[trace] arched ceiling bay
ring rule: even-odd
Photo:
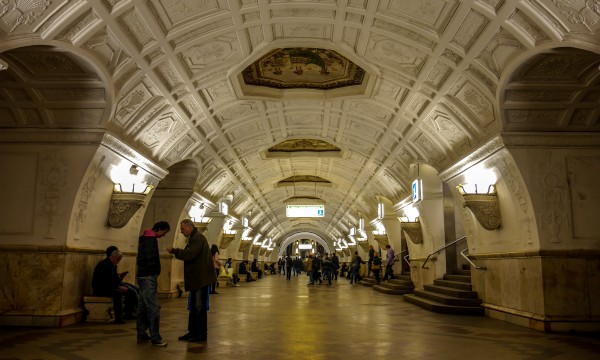
[[[503,125],[497,100],[500,82],[510,83],[510,71],[541,48],[564,41],[559,34],[578,33],[593,40],[599,28],[589,8],[564,1],[459,0],[331,0],[315,1],[203,0],[106,0],[70,2],[46,1],[32,7],[17,1],[15,9],[26,15],[18,18],[6,12],[0,15],[0,52],[16,48],[28,38],[78,50],[112,77],[113,108],[108,130],[167,168],[189,158],[202,164],[195,190],[214,201],[233,197],[230,211],[241,216],[252,210],[251,226],[281,242],[289,232],[317,230],[332,237],[343,236],[362,214],[375,215],[378,196],[395,202],[407,196],[410,184],[409,167],[414,162],[426,163],[443,170],[500,131]],[[370,73],[369,84],[360,95],[335,88],[335,97],[314,89],[293,89],[278,98],[272,92],[255,85],[251,95],[240,96],[237,79],[245,67],[276,49],[310,48],[334,51]],[[295,197],[314,197],[327,201],[325,218],[309,220],[292,220],[285,217],[285,200]],[[342,150],[335,156],[306,152],[283,156],[265,156],[274,145],[299,139],[326,142]],[[280,180],[295,176],[317,176],[331,182],[330,186],[302,183],[297,186],[275,186]],[[589,129],[598,129],[592,112],[586,123]],[[512,105],[504,100],[504,111]],[[583,108],[593,107],[588,100]]]

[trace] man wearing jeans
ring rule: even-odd
[[[157,288],[157,279],[161,271],[160,259],[158,247],[158,239],[164,236],[170,231],[170,227],[168,223],[164,221],[160,221],[154,225],[151,230],[145,230],[139,238],[137,261],[137,280],[140,290],[138,304],[137,331],[137,342],[142,343],[150,340],[153,345],[162,347],[167,345],[159,333],[160,309],[158,301]],[[150,330],[150,335],[146,334],[148,329]]]

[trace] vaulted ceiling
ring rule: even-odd
[[[253,0],[186,0],[18,1],[0,12],[0,58],[9,64],[9,70],[0,72],[0,126],[4,128],[105,129],[166,168],[190,158],[201,164],[201,175],[194,189],[211,200],[232,199],[230,210],[239,216],[252,212],[251,226],[278,241],[291,232],[314,230],[333,237],[342,236],[364,216],[373,218],[380,198],[396,202],[409,195],[411,163],[427,163],[440,170],[446,168],[501,131],[600,131],[600,100],[598,38],[600,13],[596,8],[564,0],[484,0],[476,1],[432,0],[337,0],[305,1]],[[285,200],[300,197],[323,199],[326,204],[325,218],[316,220],[293,220],[285,217]],[[340,86],[304,86],[336,71],[342,79],[346,74],[339,63],[365,70],[363,79]],[[253,66],[288,77],[276,87],[263,82],[246,83],[242,71]],[[259,62],[284,48],[285,54],[265,65]],[[290,186],[279,186],[282,179],[304,179]],[[271,151],[302,143],[298,151]],[[307,48],[317,54],[331,54],[311,60]],[[338,66],[337,70],[323,71],[323,65]],[[577,38],[578,50],[567,40]]]

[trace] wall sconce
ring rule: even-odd
[[[222,249],[226,249],[232,242],[234,240],[237,233],[237,230],[233,230],[229,229],[231,230],[224,230],[223,235],[220,246]]]
[[[496,192],[495,185],[489,185],[486,187],[480,187],[476,184],[463,184],[456,187],[465,201],[464,206],[469,208],[482,227],[488,230],[493,230],[499,228],[501,224],[501,214],[500,212],[498,196]],[[487,190],[481,194],[478,190],[482,188]]]
[[[419,220],[419,213],[418,209],[411,205],[410,205],[402,209],[405,216],[400,218],[401,224],[402,222],[401,228],[409,237],[412,242],[416,244],[423,244],[423,236],[421,224]]]
[[[139,171],[135,165],[131,165],[128,174],[124,174],[122,168],[115,170],[112,175],[114,183],[113,191],[109,208],[108,225],[115,228],[121,228],[125,226],[133,216],[138,209],[143,205],[147,194],[152,190],[153,186],[140,181],[138,174]]]
[[[209,225],[212,220],[212,218],[203,216],[203,217],[196,218],[192,218],[192,222],[193,221],[195,226],[198,230],[207,229]]]
[[[401,224],[402,222],[401,228],[409,237],[412,242],[416,244],[423,244],[423,237],[421,225],[420,220],[419,222],[417,217],[416,221],[409,221],[406,217],[401,218]],[[405,220],[402,219],[407,219]]]

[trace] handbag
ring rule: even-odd
[[[379,270],[381,269],[381,265],[375,265],[375,264],[371,266],[371,269],[374,270]]]

